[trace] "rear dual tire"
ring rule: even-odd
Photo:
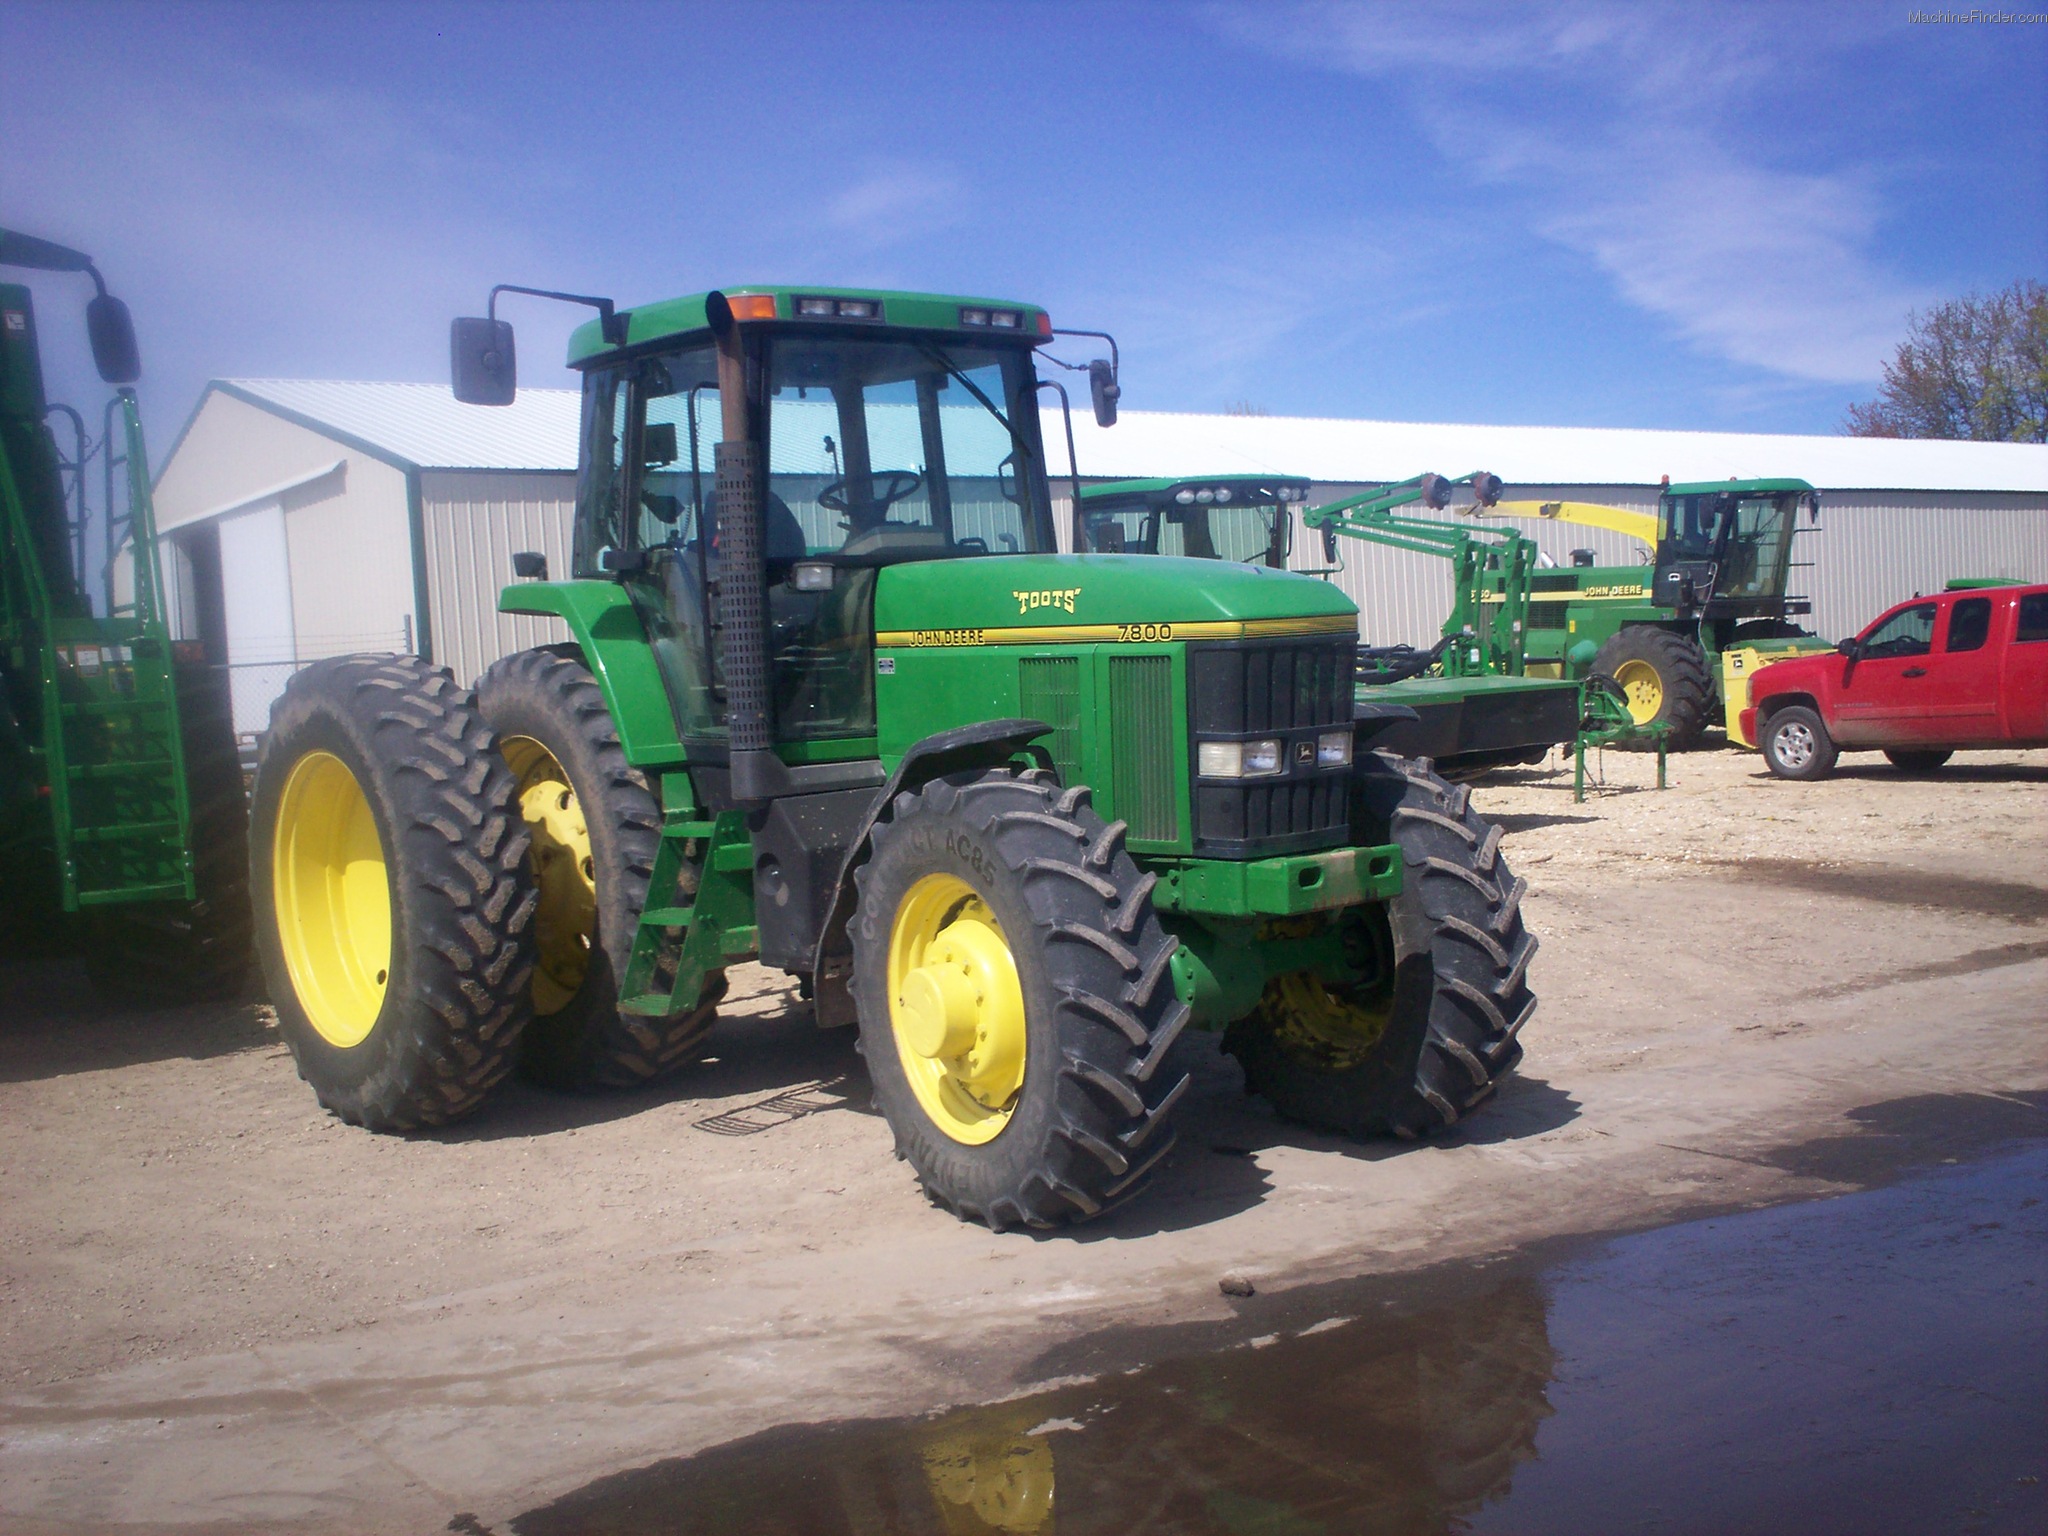
[[[518,1070],[541,1086],[570,1091],[641,1086],[701,1054],[726,984],[722,970],[709,978],[694,1005],[666,1018],[620,1013],[619,995],[661,840],[661,810],[644,776],[627,762],[605,698],[575,646],[515,652],[489,667],[477,684],[477,704],[513,774],[513,797],[532,834],[530,865],[538,890],[533,1016],[525,1031]],[[698,868],[685,866],[677,889],[661,899],[687,906],[697,890]]]
[[[273,708],[254,787],[250,873],[259,956],[285,1041],[321,1104],[345,1122],[396,1133],[447,1124],[473,1111],[510,1069],[529,1010],[537,897],[527,868],[528,830],[511,807],[512,778],[472,697],[448,673],[411,656],[353,656],[318,662],[296,673]]]

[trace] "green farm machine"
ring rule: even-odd
[[[1800,479],[1746,479],[1665,485],[1656,515],[1591,504],[1500,502],[1498,481],[1484,475],[1464,480],[1475,487],[1472,515],[1536,517],[1599,526],[1631,534],[1646,545],[1647,564],[1612,567],[1595,566],[1591,550],[1576,552],[1570,567],[1535,570],[1529,574],[1524,668],[1533,675],[1611,678],[1636,725],[1661,727],[1671,750],[1688,750],[1717,720],[1725,723],[1731,742],[1741,742],[1738,720],[1747,672],[1772,660],[1830,648],[1792,620],[1811,611],[1810,600],[1788,596],[1801,510],[1817,521],[1820,496]],[[1489,602],[1512,602],[1510,582],[1496,577]],[[1628,748],[1649,745],[1652,733],[1640,732],[1615,744]]]
[[[1508,765],[1539,762],[1553,745],[1572,744],[1580,729],[1582,705],[1577,683],[1525,676],[1520,641],[1537,547],[1516,531],[1401,516],[1400,509],[1419,500],[1446,506],[1451,483],[1431,474],[1322,507],[1307,508],[1311,482],[1299,477],[1235,474],[1185,479],[1120,481],[1083,487],[1076,498],[1075,549],[1181,555],[1286,570],[1296,510],[1310,524],[1397,549],[1444,558],[1452,565],[1453,607],[1433,646],[1360,647],[1355,698],[1360,717],[1379,720],[1375,744],[1406,756],[1430,758],[1438,772],[1456,780]],[[1326,560],[1336,559],[1333,534],[1326,534]]]
[[[1533,948],[1497,830],[1426,766],[1374,749],[1381,724],[1354,713],[1356,609],[1330,584],[1286,573],[1154,556],[1056,553],[1036,367],[1051,321],[1032,305],[898,292],[752,287],[618,310],[607,301],[544,293],[599,309],[570,344],[583,384],[581,468],[570,571],[521,554],[500,608],[561,618],[573,639],[504,658],[471,689],[414,657],[350,657],[304,668],[277,702],[256,775],[253,825],[258,947],[298,1069],[337,1116],[383,1131],[443,1123],[472,1110],[510,1069],[567,1087],[646,1081],[700,1050],[729,965],[749,958],[797,976],[821,1026],[853,1025],[898,1150],[940,1205],[998,1228],[1092,1217],[1140,1189],[1174,1140],[1170,1120],[1187,1084],[1170,1048],[1186,1026],[1222,1030],[1251,1087],[1292,1118],[1339,1133],[1426,1136],[1479,1106],[1519,1058]],[[453,326],[456,395],[485,406],[514,398],[514,344],[493,311]],[[1098,421],[1114,419],[1115,369],[1092,367]]]
[[[228,996],[239,990],[247,969],[246,814],[223,677],[198,647],[170,640],[156,551],[147,464],[134,389],[140,362],[130,316],[84,253],[0,229],[0,266],[88,276],[97,290],[86,306],[86,326],[100,378],[116,388],[92,437],[82,412],[47,400],[32,291],[0,282],[0,951],[29,954],[76,947],[101,992],[125,1003],[173,1003]],[[115,556],[126,544],[131,596],[117,590]],[[104,489],[96,517],[88,492],[95,459]]]

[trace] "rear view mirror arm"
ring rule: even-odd
[[[1042,379],[1037,381],[1036,388],[1041,391],[1050,388],[1057,392],[1061,402],[1064,428],[1068,450],[1072,504],[1070,510],[1071,535],[1075,553],[1080,553],[1081,490],[1068,393],[1057,380]]]

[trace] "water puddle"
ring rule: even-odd
[[[510,1522],[519,1535],[743,1532],[753,1536],[963,1536],[972,1533],[1318,1536],[1360,1532],[2021,1532],[2048,1526],[2048,1144],[2037,1141],[1859,1194],[1667,1227],[1577,1249],[1247,1300],[1234,1324],[1107,1337],[1075,1347],[1074,1367],[1113,1370],[1090,1383],[926,1418],[794,1426],[604,1479]]]

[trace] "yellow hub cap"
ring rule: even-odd
[[[1630,660],[1622,664],[1615,673],[1615,681],[1623,690],[1632,719],[1638,726],[1654,720],[1662,708],[1664,700],[1664,685],[1660,674],[1651,663],[1641,660]]]
[[[988,1143],[1007,1125],[1023,1083],[1026,1053],[1025,1011],[1014,958],[994,914],[968,884],[950,875],[929,875],[914,884],[896,911],[887,955],[892,1031],[901,1064],[917,1100],[935,1125],[953,1140],[969,1144]]]
[[[538,958],[532,982],[535,1013],[550,1015],[565,1007],[583,986],[595,937],[598,913],[593,855],[587,822],[566,773],[552,753],[532,738],[510,737],[501,741],[501,751],[516,778],[515,796],[533,837],[529,859],[539,892],[536,931]]]
[[[1319,978],[1306,971],[1281,975],[1270,980],[1254,1015],[1271,1027],[1278,1041],[1294,1055],[1328,1071],[1345,1071],[1359,1064],[1371,1053],[1385,1031],[1392,1014],[1391,994],[1365,1002],[1333,994]]]
[[[272,856],[274,914],[285,962],[296,997],[319,1036],[338,1049],[356,1046],[370,1034],[383,1008],[392,953],[392,909],[385,855],[370,804],[351,770],[337,756],[316,750],[294,764],[279,800]]]

